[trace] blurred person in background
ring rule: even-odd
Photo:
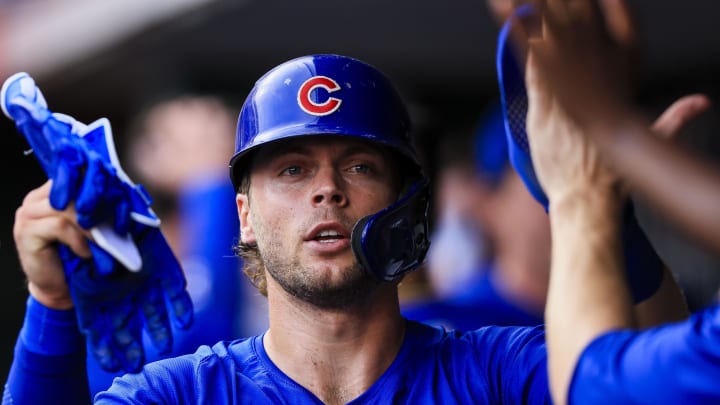
[[[509,164],[508,152],[500,104],[492,104],[482,115],[476,130],[460,130],[443,137],[445,143],[441,150],[436,198],[439,222],[433,235],[426,268],[428,278],[435,296],[429,299],[405,302],[402,313],[409,318],[460,330],[472,330],[485,325],[537,325],[542,323],[549,276],[550,244],[549,222],[547,215],[531,196],[516,173]]]
[[[471,130],[466,126],[460,124],[460,128],[447,130],[441,135],[436,158],[437,164],[436,184],[434,190],[435,215],[437,219],[432,236],[432,241],[426,263],[426,271],[431,291],[435,297],[443,299],[453,296],[468,282],[474,278],[479,267],[483,266],[491,252],[486,239],[484,224],[477,216],[477,204],[488,192],[476,173],[472,148]]]
[[[161,356],[145,338],[147,361],[194,352],[199,345],[255,334],[267,325],[265,302],[241,276],[241,262],[232,252],[232,242],[238,238],[239,224],[236,208],[232,202],[235,193],[227,175],[227,166],[234,144],[236,114],[223,100],[214,96],[184,95],[164,99],[151,105],[142,112],[131,126],[125,141],[125,166],[134,178],[144,185],[153,197],[155,210],[162,221],[161,229],[181,262],[195,310],[193,326],[187,331],[174,330],[173,352]],[[88,375],[92,394],[109,388],[113,377],[123,375],[124,371],[113,373],[103,370],[93,356],[88,356]]]
[[[403,315],[409,318],[453,329],[470,330],[489,324],[506,325],[535,325],[543,323],[543,313],[548,285],[550,253],[550,238],[549,223],[546,213],[538,206],[510,166],[501,106],[496,101],[484,110],[477,130],[464,127],[448,130],[444,136],[438,157],[439,165],[435,189],[438,223],[434,232],[424,272],[418,272],[430,285],[429,290],[403,302]],[[521,1],[511,0],[487,0],[486,5],[498,27],[502,25]]]

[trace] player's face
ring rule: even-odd
[[[289,294],[316,305],[326,307],[342,307],[367,294],[377,283],[359,267],[351,249],[350,240],[352,228],[359,219],[387,207],[396,199],[397,193],[391,162],[386,152],[372,145],[357,139],[337,137],[311,137],[304,139],[294,139],[267,146],[260,150],[253,159],[249,196],[241,196],[241,234],[244,242],[256,243],[270,277]]]

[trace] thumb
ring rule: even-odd
[[[651,129],[662,138],[667,139],[671,139],[675,137],[684,126],[709,108],[711,103],[709,98],[702,94],[693,94],[682,97],[669,106],[652,125]]]

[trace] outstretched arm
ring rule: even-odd
[[[555,93],[559,104],[596,144],[603,158],[622,178],[632,191],[650,203],[683,231],[712,249],[720,252],[720,217],[716,214],[720,203],[720,170],[713,164],[657,136],[664,131],[651,124],[632,101],[628,77],[630,62],[628,50],[635,36],[631,17],[624,0],[612,0],[598,1],[585,0],[576,2],[572,8],[564,1],[548,1],[544,20],[551,26],[545,29],[542,40],[535,41],[534,50],[536,65]],[[697,95],[681,101],[676,107],[692,113],[706,109],[710,101],[705,96]],[[669,116],[662,123],[668,126],[681,126],[684,120]]]
[[[625,281],[621,255],[620,224],[622,209],[620,190],[615,176],[601,162],[596,149],[585,138],[577,136],[578,130],[555,102],[551,91],[537,74],[531,52],[528,59],[527,84],[529,108],[527,126],[534,167],[540,182],[549,200],[552,239],[551,276],[545,314],[550,385],[554,401],[564,404],[572,371],[583,348],[593,339],[607,330],[634,327],[636,322],[632,310],[632,301]]]
[[[561,28],[578,22],[577,28],[590,29],[606,23],[597,21],[597,4],[591,0],[574,2],[571,7],[564,1],[548,1],[542,13],[543,29],[541,34],[530,39],[526,78],[529,98],[528,131],[538,178],[549,197],[553,238],[553,258],[549,298],[546,316],[551,386],[554,398],[559,403],[565,403],[573,374],[584,350],[601,335],[614,330],[645,326],[631,309],[621,263],[617,261],[618,249],[618,222],[616,175],[622,174],[615,161],[607,158],[602,145],[589,135],[597,129],[586,125],[578,118],[599,108],[593,92],[577,93],[590,101],[579,111],[577,104],[569,107],[561,101],[567,94],[563,84],[551,79],[546,58],[555,50],[557,36],[568,35]],[[693,97],[670,109],[656,124],[656,131],[674,132],[683,122],[683,117],[693,116]],[[615,376],[622,376],[633,367],[629,362],[613,370]],[[670,292],[678,299],[677,290],[666,285],[657,296]],[[607,25],[621,31],[628,27],[615,21]],[[575,39],[563,37],[562,41],[574,44]],[[615,89],[615,95],[621,97],[623,89]],[[655,381],[650,373],[643,381]],[[617,357],[613,357],[611,363],[617,366]],[[647,123],[638,121],[638,125],[649,127]],[[602,80],[602,74],[592,80]],[[584,64],[589,60],[580,58]],[[593,84],[602,87],[605,83]]]

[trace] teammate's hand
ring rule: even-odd
[[[528,102],[527,119],[527,138],[532,156],[532,162],[537,178],[549,200],[550,206],[563,199],[575,195],[603,196],[616,194],[618,179],[616,175],[609,170],[601,160],[596,146],[575,123],[559,103],[556,96],[556,90],[540,69],[532,49],[528,56],[525,72]]]
[[[609,137],[615,134],[609,129],[614,121],[620,120],[632,112],[633,72],[636,38],[633,20],[625,0],[580,0],[576,1],[547,1],[539,11],[542,22],[541,35],[528,37],[529,53],[534,68],[552,90],[558,102],[576,124],[584,128],[599,128],[588,134]]]
[[[558,100],[557,93],[543,70],[538,67],[532,47],[527,58],[524,75],[515,58],[508,49],[505,37],[501,36],[499,47],[500,74],[510,147],[513,165],[538,201],[547,208],[575,198],[575,203],[587,204],[603,201],[618,205],[621,196],[618,177],[607,167],[600,154],[596,142],[587,135],[588,129],[577,125]],[[653,295],[661,283],[664,265],[636,221],[631,204],[627,202],[624,209],[622,232],[625,264],[628,283],[635,302],[639,302]],[[676,103],[658,119],[654,129],[668,137],[707,105],[703,96],[690,96]],[[509,32],[507,26],[502,30],[505,35]],[[525,123],[530,136],[525,131]]]

